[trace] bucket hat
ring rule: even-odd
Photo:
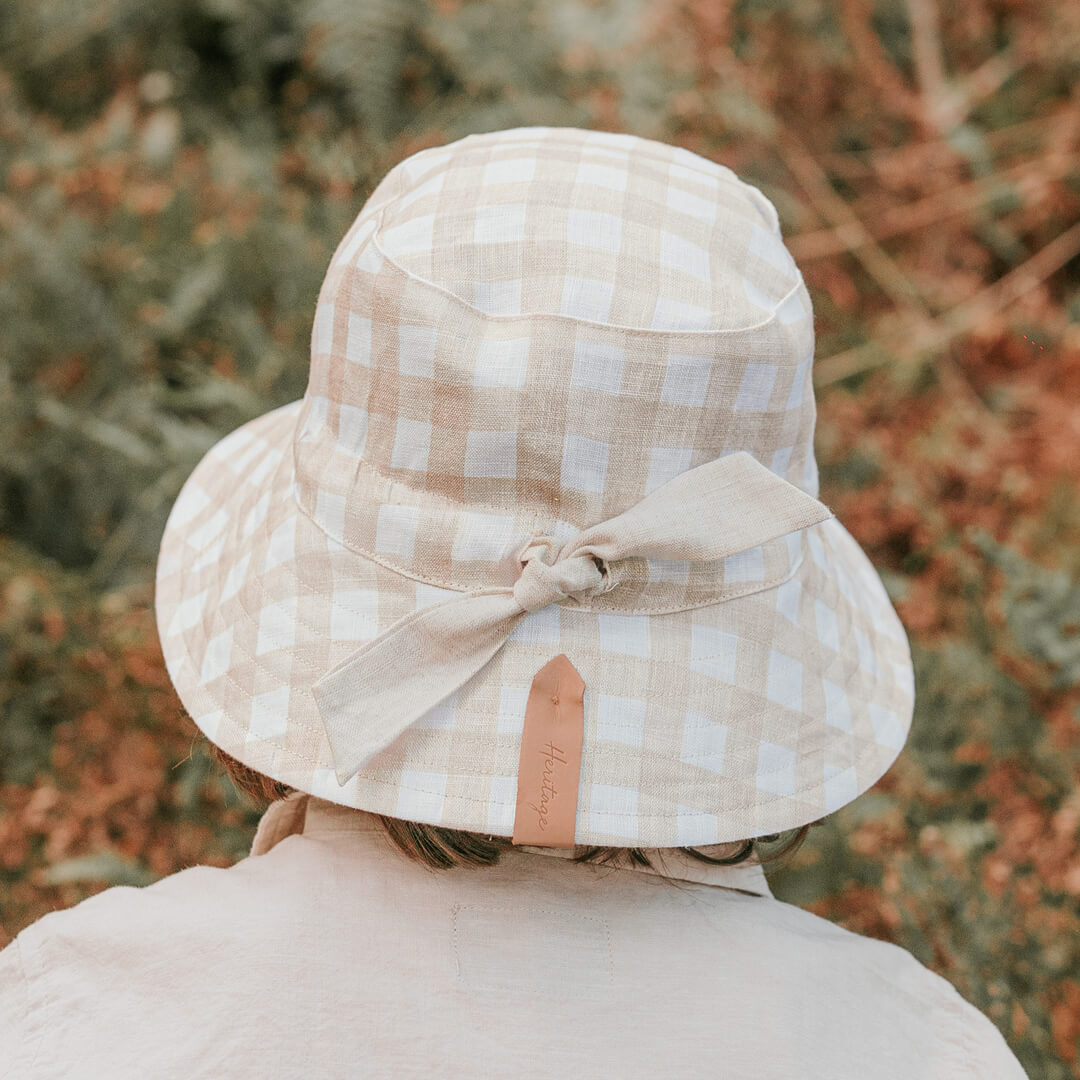
[[[795,828],[842,807],[875,783],[899,754],[910,727],[914,694],[909,642],[873,564],[819,497],[814,451],[813,322],[809,296],[766,197],[725,168],[691,152],[644,138],[566,128],[525,128],[474,135],[408,156],[381,180],[333,255],[316,304],[306,396],[246,423],[217,443],[191,473],[168,517],[157,566],[156,614],[165,660],[180,699],[204,735],[247,766],[319,798],[392,817],[526,841],[522,807],[541,812],[560,800],[563,825],[551,845],[706,846]],[[543,786],[544,805],[523,791],[525,772]]]

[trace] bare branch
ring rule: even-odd
[[[942,44],[940,35],[939,14],[936,0],[907,0],[911,28],[913,59],[921,93],[922,115],[926,125],[941,135],[946,134],[954,124],[951,118],[956,111],[954,98],[955,94],[946,77]]]
[[[975,295],[938,316],[927,334],[883,344],[867,343],[823,359],[815,365],[814,385],[825,386],[897,360],[904,361],[936,351],[955,338],[972,330],[988,317],[1004,309],[1031,290],[1080,253],[1080,221],[1045,246],[1021,265]]]

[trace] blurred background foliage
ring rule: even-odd
[[[0,700],[0,946],[36,917],[114,884],[142,884],[197,862],[226,865],[247,853],[258,812],[222,774],[178,704],[162,665],[150,608],[156,547],[172,500],[202,453],[239,423],[304,394],[313,304],[331,253],[378,178],[403,155],[477,131],[538,123],[622,130],[679,144],[730,166],[770,195],[816,302],[822,495],[872,555],[912,635],[919,699],[908,750],[872,791],[828,819],[791,863],[769,872],[777,897],[909,950],[993,1018],[1033,1078],[1080,1077],[1080,504],[1077,492],[1080,428],[1080,7],[1013,0],[168,0],[9,0],[0,9]]]

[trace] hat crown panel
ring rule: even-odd
[[[673,475],[741,449],[812,495],[818,494],[812,445],[815,413],[811,379],[813,328],[807,292],[770,219],[771,204],[719,166],[649,140],[562,129],[522,129],[467,139],[415,155],[384,177],[335,254],[319,297],[312,341],[311,375],[294,449],[299,500],[330,534],[403,570],[437,581],[483,582],[494,566],[509,574],[513,551],[534,532],[567,535],[623,512]],[[665,236],[679,215],[666,201],[696,190],[705,198],[709,168],[718,229],[708,233],[709,263],[697,285],[677,264],[687,252]],[[622,154],[623,201],[605,204],[576,179],[581,162],[610,170]],[[599,247],[574,242],[569,209],[585,214]],[[681,240],[706,237],[686,214]],[[611,186],[620,183],[611,172],[594,174]],[[501,238],[520,224],[516,242]]]
[[[383,252],[408,272],[437,285],[483,311],[497,315],[558,314],[617,325],[658,330],[733,330],[759,324],[802,279],[783,243],[771,202],[727,169],[690,152],[642,138],[571,129],[528,128],[477,136],[416,155],[391,170],[379,199],[378,243]]]

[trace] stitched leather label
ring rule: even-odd
[[[512,843],[516,845],[574,848],[584,723],[584,681],[566,654],[559,654],[540,669],[533,680],[526,708],[519,763],[516,811]]]

